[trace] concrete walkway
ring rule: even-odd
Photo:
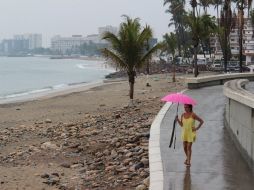
[[[164,190],[246,190],[254,190],[254,176],[246,163],[236,149],[227,131],[223,125],[223,118],[225,99],[222,93],[222,86],[215,86],[213,87],[208,87],[196,90],[189,90],[184,92],[197,100],[198,105],[194,107],[194,112],[202,118],[204,119],[205,123],[202,128],[198,131],[196,142],[193,144],[192,161],[191,167],[189,168],[184,165],[185,157],[180,136],[181,128],[177,125],[177,134],[176,149],[170,148],[168,147],[174,118],[176,113],[176,106],[174,105],[170,107],[161,123],[160,138],[160,143],[162,160],[163,174],[164,178],[163,183]],[[179,116],[183,111],[182,106],[180,106]]]

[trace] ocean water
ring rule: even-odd
[[[50,59],[46,57],[0,57],[0,100],[13,99],[11,98],[24,97],[33,94],[38,94],[38,93],[54,91],[55,90],[65,88],[78,84],[89,83],[99,81],[104,79],[105,75],[114,72],[114,69],[108,66],[102,61],[75,60],[73,59]]]

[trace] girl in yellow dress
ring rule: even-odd
[[[185,112],[181,115],[181,119],[180,121],[177,115],[176,118],[179,124],[182,128],[181,139],[182,137],[184,151],[186,156],[186,159],[184,163],[188,166],[192,165],[191,164],[191,163],[192,143],[195,142],[196,136],[196,131],[203,125],[204,121],[194,113],[192,109],[192,105],[188,104],[185,104],[184,106]],[[199,121],[199,124],[196,128],[195,125],[195,120]]]

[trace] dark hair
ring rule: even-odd
[[[190,104],[184,104],[189,107],[190,111],[193,112],[193,106]]]

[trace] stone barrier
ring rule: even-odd
[[[224,123],[238,149],[241,153],[253,171],[254,171],[254,94],[244,89],[246,84],[249,82],[247,79],[235,79],[237,80],[232,80],[225,83],[223,89],[223,94],[227,97],[225,109]]]
[[[247,79],[251,81],[254,81],[254,73],[231,73],[227,74],[213,75],[208,76],[198,77],[187,78],[186,77],[185,82],[187,85],[188,89],[195,89],[204,87],[209,86],[222,85],[226,82],[230,80],[237,79]]]

